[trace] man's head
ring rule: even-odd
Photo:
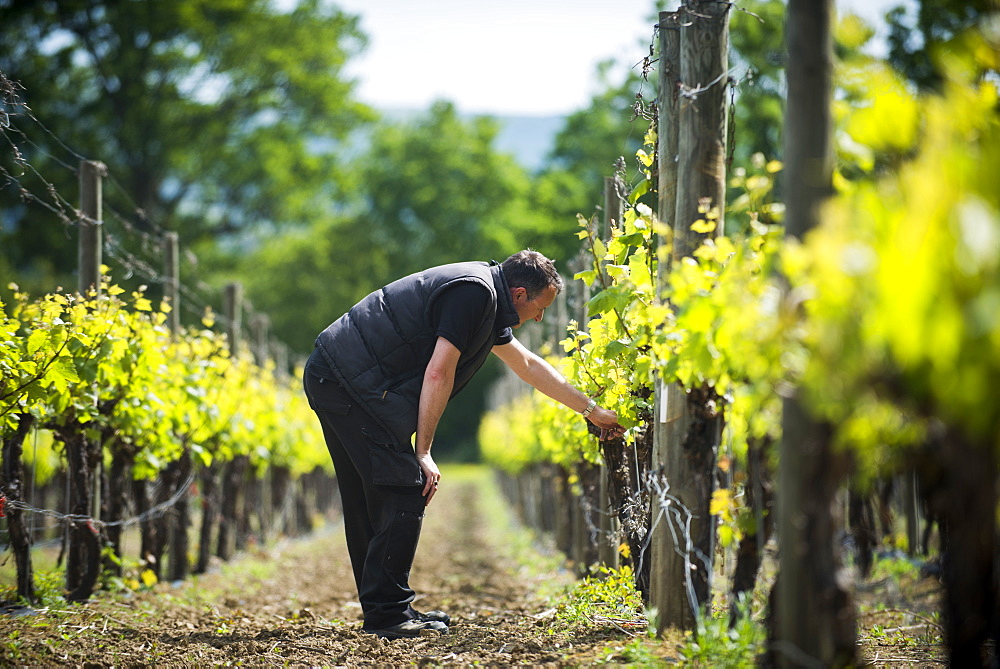
[[[518,327],[528,320],[541,321],[545,308],[551,305],[563,285],[563,280],[556,270],[552,261],[540,253],[529,249],[514,254],[504,261],[501,266],[520,320]]]

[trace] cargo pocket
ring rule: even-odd
[[[317,412],[324,412],[340,416],[345,416],[350,413],[352,406],[352,401],[350,397],[336,381],[311,373],[307,368],[304,386],[310,407]]]
[[[422,524],[423,514],[414,511],[398,510],[394,515],[382,567],[388,572],[408,575],[414,559]]]
[[[372,480],[377,485],[404,486],[416,486],[423,485],[423,474],[412,450],[402,451],[395,450],[393,443],[388,437],[382,437],[366,428],[362,428],[369,441],[369,450],[372,467]]]

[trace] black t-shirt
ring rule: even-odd
[[[431,315],[432,323],[435,327],[436,336],[445,338],[464,353],[475,333],[476,323],[481,322],[482,318],[489,306],[489,294],[486,288],[476,282],[462,281],[444,290],[434,303]],[[494,332],[494,345],[509,344],[513,339],[513,332],[509,326]]]

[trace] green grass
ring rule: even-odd
[[[539,581],[538,595],[542,599],[553,604],[565,591],[565,579],[540,578],[564,571],[566,557],[551,547],[551,540],[520,524],[513,512],[509,502],[505,499],[495,478],[496,474],[492,468],[477,464],[450,464],[442,466],[442,478],[447,483],[465,483],[474,485],[478,493],[478,502],[482,515],[490,519],[490,532],[497,546],[505,550],[527,578]]]

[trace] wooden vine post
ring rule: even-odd
[[[103,178],[107,172],[105,164],[97,161],[82,160],[79,164],[78,180],[80,195],[80,207],[78,249],[78,292],[82,297],[92,290],[97,295],[101,295],[101,267],[103,260]],[[100,519],[101,503],[101,458],[93,458],[96,462],[93,478],[92,508],[90,514],[96,519]]]
[[[170,565],[166,576],[172,581],[184,580],[189,573],[188,550],[189,546],[188,529],[191,521],[188,498],[185,493],[176,501],[172,513],[163,517],[167,520],[164,530],[169,547]],[[167,315],[167,323],[173,338],[177,337],[180,331],[180,311],[179,290],[180,286],[179,249],[179,234],[171,231],[164,234],[163,242],[164,260],[164,296],[171,306],[171,310]],[[161,477],[161,490],[166,494],[172,494],[189,476],[193,465],[189,445],[185,442],[181,453],[177,460],[171,462]]]
[[[672,258],[672,236],[676,207],[677,173],[678,114],[680,73],[680,30],[677,12],[660,12],[658,29],[660,54],[657,134],[658,176],[658,190],[657,217],[666,233],[659,236],[657,287],[665,286]],[[651,470],[651,483],[655,485],[652,506],[653,518],[649,553],[651,562],[650,606],[659,612],[656,631],[660,633],[669,626],[665,621],[684,615],[678,611],[668,611],[671,600],[681,594],[680,588],[672,587],[678,576],[668,571],[669,553],[674,550],[674,541],[665,517],[656,522],[657,517],[668,512],[660,498],[666,487],[664,464],[667,458],[666,443],[671,435],[667,428],[678,420],[679,416],[668,416],[665,409],[682,406],[683,390],[676,384],[665,384],[657,379],[655,404],[653,456]]]
[[[267,480],[271,467],[259,477],[254,476],[248,461],[244,471],[249,475],[242,488],[242,496],[241,505],[237,513],[236,536],[236,549],[243,550],[247,545],[252,534],[251,516],[257,517],[258,539],[262,544],[266,542],[266,536],[268,532],[268,524],[266,516],[270,509],[269,503],[264,498],[269,498]],[[265,368],[272,357],[272,348],[270,340],[270,318],[264,314],[253,314],[249,321],[252,354],[255,362],[261,369]],[[298,485],[302,484],[305,479],[299,478]]]
[[[80,212],[78,246],[78,292],[85,296],[92,288],[99,296],[103,248],[102,231],[102,179],[106,172],[106,168],[102,162],[84,160],[79,163]]]
[[[727,110],[729,4],[702,0],[688,0],[675,13],[665,12],[660,15],[661,62],[661,97],[659,131],[660,170],[658,211],[662,220],[672,220],[671,263],[692,255],[705,238],[722,235],[724,224]],[[692,631],[710,597],[715,534],[709,506],[714,487],[717,448],[722,424],[719,399],[708,385],[688,390],[673,382],[660,388],[654,443],[654,471],[658,471],[659,500],[654,500],[654,514],[659,515],[653,542],[653,552],[651,605],[660,612],[657,625],[660,633],[669,626]],[[697,221],[715,221],[715,229],[698,233],[690,228]]]
[[[239,492],[242,487],[244,468],[241,456],[235,456],[232,460],[222,465],[221,493],[219,497],[220,508],[216,555],[223,560],[228,560],[231,554],[237,529],[237,511],[239,507]],[[243,289],[239,281],[225,285],[224,306],[229,338],[230,355],[235,358],[240,354],[241,344]]]
[[[107,171],[102,162],[83,160],[79,165],[80,207],[78,249],[78,291],[82,297],[91,293],[99,295],[101,291],[102,237],[102,180]],[[64,446],[68,465],[71,514],[86,518],[100,518],[102,445],[99,438],[90,438],[71,415],[65,423],[53,431]],[[66,587],[69,601],[86,601],[92,593],[100,570],[100,551],[99,530],[92,522],[74,521],[69,524],[66,564]]]
[[[167,323],[171,333],[175,338],[180,329],[180,314],[179,289],[180,285],[179,272],[179,237],[178,232],[165,232],[163,241],[164,259],[164,296],[169,303],[171,310],[167,316]]]
[[[834,497],[847,468],[846,455],[834,453],[831,427],[815,420],[794,393],[784,399],[778,483],[778,535],[780,539],[780,569],[772,597],[772,661],[779,667],[819,666],[836,667],[856,665],[856,618],[849,594],[836,582],[840,563],[835,532]],[[786,23],[788,56],[784,146],[786,185],[786,235],[800,239],[819,222],[821,202],[831,194],[833,162],[831,125],[833,0],[789,0]]]

